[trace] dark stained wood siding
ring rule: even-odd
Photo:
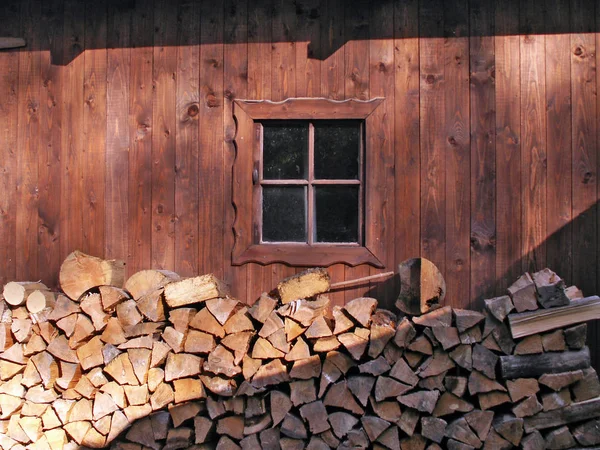
[[[600,25],[599,0],[402,0],[345,2],[341,0],[259,0],[237,1],[153,0],[84,2],[77,0],[9,0],[0,5],[5,34],[27,38],[26,49],[0,51],[0,281],[38,279],[56,287],[60,263],[73,249],[126,260],[129,273],[149,267],[172,269],[186,276],[210,271],[232,284],[234,294],[250,303],[279,280],[300,270],[282,264],[231,266],[233,242],[232,170],[236,149],[232,101],[237,98],[281,100],[296,96],[338,99],[386,97],[385,103],[377,110],[378,128],[369,138],[369,151],[393,147],[393,159],[381,159],[387,177],[366,182],[383,194],[377,217],[388,225],[379,241],[387,271],[409,257],[423,255],[438,265],[447,279],[449,305],[479,307],[483,298],[500,294],[524,271],[549,266],[590,295],[600,290],[600,236],[597,180],[600,139],[599,61]],[[339,305],[359,295],[376,295],[387,308],[392,306],[399,282],[394,279],[333,292],[332,301]],[[329,268],[334,282],[377,273],[376,269],[338,264]],[[590,336],[597,339],[597,327],[591,327]]]

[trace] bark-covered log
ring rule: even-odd
[[[558,353],[547,353],[538,355],[510,356],[500,356],[500,365],[502,374],[505,379],[509,379],[533,377],[538,377],[546,373],[556,373],[565,372],[588,368],[590,365],[590,350],[586,347],[578,351],[570,351]]]

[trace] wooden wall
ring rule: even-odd
[[[597,98],[600,33],[600,0],[399,0],[393,1],[295,0],[230,0],[220,1],[162,0],[96,1],[58,0],[6,0],[0,6],[2,34],[27,38],[27,48],[0,53],[0,281],[40,279],[55,286],[61,260],[75,248],[101,257],[126,259],[129,274],[144,268],[169,268],[183,275],[212,272],[232,284],[236,296],[249,302],[297,269],[280,265],[231,267],[232,242],[231,168],[235,156],[233,98],[284,100],[289,97],[324,97],[336,99],[386,97],[370,152],[391,145],[396,152],[386,182],[386,270],[394,270],[403,259],[421,255],[433,260],[446,275],[449,305],[479,307],[483,298],[500,294],[521,272],[549,266],[590,295],[599,291],[598,150],[600,143],[600,105]],[[394,281],[377,286],[363,286],[333,294],[336,304],[370,291],[386,305],[392,306],[397,288]],[[334,282],[376,273],[373,268],[336,265],[330,268]]]

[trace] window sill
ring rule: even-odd
[[[377,268],[383,268],[384,264],[366,247],[356,246],[339,246],[296,244],[282,244],[258,244],[252,245],[238,255],[234,256],[232,261],[235,266],[253,262],[264,265],[275,263],[282,263],[294,266],[317,266],[324,267],[339,263],[355,266],[362,264],[368,264]]]

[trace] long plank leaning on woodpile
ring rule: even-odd
[[[509,314],[508,318],[513,338],[518,338],[572,325],[591,320],[600,319],[600,297],[596,296],[572,300],[569,305],[565,306],[528,312]]]

